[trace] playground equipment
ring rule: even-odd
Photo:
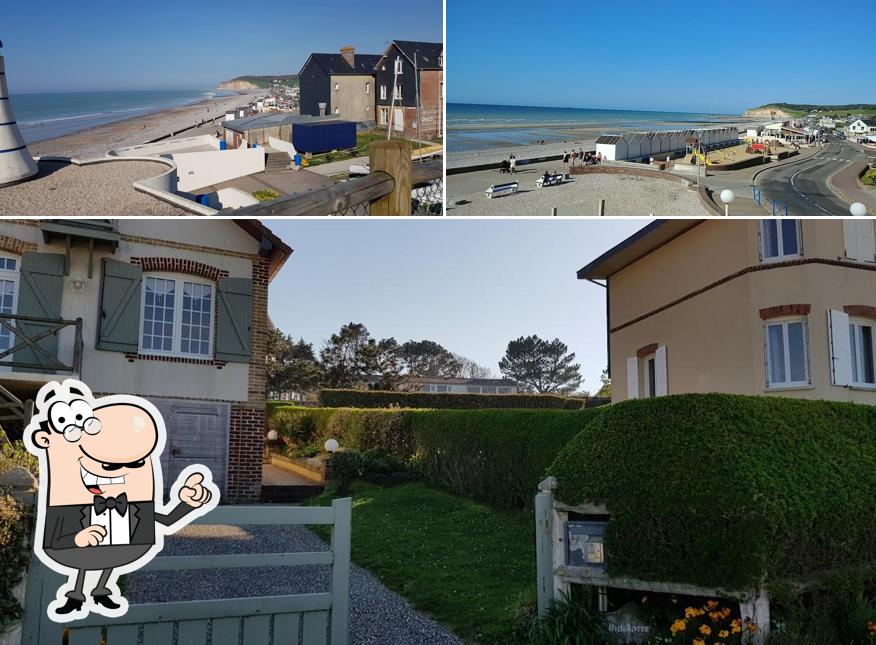
[[[745,151],[749,154],[755,154],[753,153],[762,154],[768,157],[771,153],[771,148],[769,142],[759,143],[755,143],[749,138],[749,143]]]

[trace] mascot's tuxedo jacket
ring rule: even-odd
[[[91,515],[92,505],[68,505],[64,506],[46,506],[43,545],[44,549],[64,549],[77,548],[73,538],[77,533],[91,525]],[[130,545],[155,545],[155,523],[158,522],[166,526],[172,525],[188,514],[197,509],[182,502],[178,503],[168,514],[156,513],[154,501],[146,502],[129,502],[127,511],[130,515]]]

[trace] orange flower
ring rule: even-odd
[[[706,602],[705,608],[712,610],[716,609],[719,605],[719,603],[715,600],[710,600]]]
[[[671,625],[670,630],[674,637],[679,631],[684,631],[686,628],[686,621],[678,619]]]
[[[730,634],[729,630],[724,629],[726,630],[720,630],[717,635],[721,638],[727,638]]]
[[[697,639],[693,639],[692,644],[693,645],[706,645],[705,641],[704,639],[696,638]]]
[[[710,627],[707,625],[701,625],[699,629],[700,633],[704,635],[705,636],[711,635],[712,631]]]

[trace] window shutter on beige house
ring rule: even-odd
[[[668,394],[667,352],[666,345],[660,345],[655,352],[655,396],[664,396]]]
[[[865,218],[847,218],[843,220],[843,227],[846,257],[852,260],[873,262],[876,258],[876,228],[872,219],[864,217]]]
[[[631,357],[627,359],[627,374],[628,390],[627,399],[635,399],[639,398],[638,369],[638,359],[635,357]]]
[[[220,278],[218,282],[216,360],[249,363],[251,356],[251,345],[250,341],[252,317],[252,280],[243,278]]]
[[[96,349],[130,353],[137,353],[139,345],[139,333],[142,285],[142,267],[125,262],[104,258],[96,345]]]
[[[65,256],[61,254],[26,252],[21,255],[19,293],[16,314],[49,319],[61,319],[61,310],[64,280]],[[50,364],[43,355],[28,346],[14,353],[14,361],[45,366]],[[21,335],[29,337],[37,336],[52,325],[47,323],[17,321],[15,325],[21,330]],[[37,346],[52,357],[57,358],[58,348],[58,334],[54,333],[36,342]],[[45,372],[45,369],[14,368],[14,371],[30,372],[35,371]]]
[[[852,380],[850,336],[849,331],[849,315],[839,310],[828,310],[829,343],[832,384],[840,386],[848,386]]]

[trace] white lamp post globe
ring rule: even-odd
[[[850,212],[852,216],[865,216],[867,213],[867,209],[864,204],[859,202],[856,202],[850,205]]]
[[[324,445],[325,450],[330,453],[334,453],[338,451],[339,447],[338,441],[332,438],[327,440]]]
[[[728,189],[721,190],[720,197],[721,201],[725,204],[729,204],[733,202],[735,198],[735,195],[732,190]]]
[[[276,430],[270,430],[267,434],[267,436],[268,440],[272,441],[276,441],[278,437],[278,434]]]

